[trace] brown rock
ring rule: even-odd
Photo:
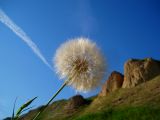
[[[160,62],[152,59],[153,58],[149,58],[142,60],[132,59],[126,62],[124,66],[124,79],[123,86],[121,87],[126,88],[130,88],[135,86],[139,84],[149,80],[153,78],[159,74],[160,74]]]
[[[108,94],[106,93],[112,92],[122,87],[123,82],[124,78],[124,77],[121,73],[114,71],[113,71],[106,82],[105,83],[102,87],[102,89],[99,95],[101,96],[105,96]]]
[[[79,108],[79,107],[84,105],[88,103],[87,102],[83,97],[84,96],[78,95],[71,97],[68,102],[66,106],[66,109],[74,109]]]

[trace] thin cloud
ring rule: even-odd
[[[20,37],[22,41],[24,41],[31,49],[42,61],[45,65],[47,65],[52,71],[52,67],[51,66],[47,61],[43,55],[40,50],[37,46],[25,32],[18,26],[6,15],[4,11],[0,9],[0,21],[13,31],[16,35]]]
[[[97,29],[97,22],[95,17],[92,11],[92,7],[90,1],[91,0],[78,0],[78,5],[77,10],[78,10],[76,14],[77,18],[78,24],[83,34],[87,34],[91,33]]]

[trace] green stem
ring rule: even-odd
[[[66,80],[62,86],[60,88],[52,97],[44,107],[42,107],[41,112],[40,110],[32,120],[36,120],[45,110],[48,106],[53,100],[61,91],[67,84],[69,80],[70,79]]]

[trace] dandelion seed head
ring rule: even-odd
[[[90,90],[98,86],[103,78],[105,73],[106,67],[105,61],[99,49],[95,43],[91,41],[87,38],[75,38],[77,39],[72,39],[66,42],[59,47],[56,52],[55,56],[53,60],[55,66],[56,72],[60,77],[62,79],[64,79],[69,78],[70,80],[68,84],[69,85],[73,86],[77,91],[80,91],[85,92]]]

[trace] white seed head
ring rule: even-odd
[[[72,39],[66,42],[59,47],[59,49],[57,49],[54,59],[53,59],[56,71],[59,75],[61,79],[68,78],[70,79],[68,85],[72,85],[77,91],[85,92],[90,90],[98,86],[100,82],[103,78],[105,73],[105,65],[106,67],[105,61],[100,51],[97,47],[95,43],[91,42],[88,38],[75,38],[77,39]]]

